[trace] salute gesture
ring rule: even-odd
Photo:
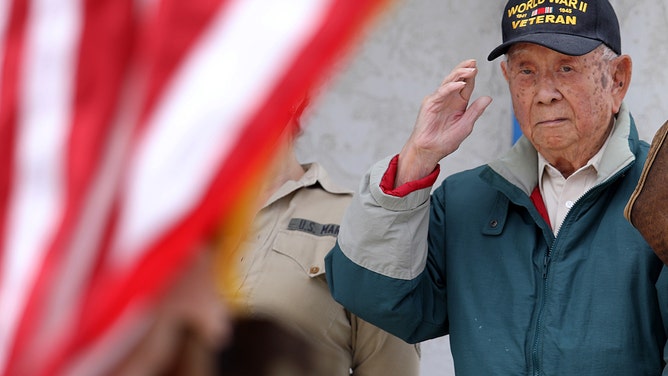
[[[474,124],[491,102],[491,97],[485,96],[478,98],[469,107],[469,101],[475,86],[475,77],[478,71],[475,60],[465,60],[456,66],[444,80],[436,91],[423,100],[413,132],[404,146],[399,156],[399,162],[395,183],[397,187],[404,183],[422,178],[431,173],[441,159],[455,151],[471,132]]]

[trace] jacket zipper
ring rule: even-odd
[[[549,248],[544,255],[542,281],[543,288],[539,312],[536,324],[536,332],[532,349],[532,359],[534,367],[533,375],[537,376],[541,375],[541,365],[539,359],[538,350],[542,329],[542,319],[543,313],[548,291],[548,284],[547,280],[551,258],[552,250],[556,242],[556,238],[551,248]]]
[[[542,318],[548,291],[548,275],[552,252],[556,247],[558,241],[562,236],[557,235],[552,244],[545,253],[543,263],[543,292],[536,324],[536,332],[532,348],[533,376],[540,376],[542,372],[538,352],[539,343],[542,330]],[[591,188],[584,193],[580,197],[575,203],[560,226],[558,233],[561,235],[564,229],[565,224],[567,229],[571,225],[573,209],[577,208],[580,204],[583,198],[587,196],[593,191],[609,185],[615,181],[629,169],[628,165],[608,179],[603,182]]]

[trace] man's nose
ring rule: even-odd
[[[539,78],[536,83],[536,101],[540,103],[547,104],[563,99],[560,89],[559,81],[551,74],[542,74]]]

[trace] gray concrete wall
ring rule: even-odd
[[[422,98],[433,91],[445,76],[459,61],[469,58],[477,58],[480,71],[474,96],[491,95],[495,100],[478,122],[472,134],[457,151],[442,162],[442,178],[454,172],[473,167],[495,158],[509,148],[512,142],[511,104],[505,83],[501,74],[498,61],[487,62],[486,55],[501,41],[500,22],[504,1],[482,0],[460,1],[438,0],[406,0],[396,2],[394,7],[379,18],[349,59],[341,63],[337,73],[315,97],[311,109],[304,115],[305,133],[298,143],[298,154],[303,162],[316,160],[322,163],[336,180],[354,190],[361,176],[372,163],[385,156],[397,153],[410,133]],[[661,124],[668,119],[668,14],[668,0],[611,0],[620,20],[623,52],[631,55],[634,65],[632,83],[626,99],[636,120],[641,137],[649,141]],[[454,375],[447,341],[446,337],[423,343],[423,376]]]

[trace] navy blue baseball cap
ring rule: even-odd
[[[567,55],[578,56],[588,53],[603,43],[612,49],[616,54],[621,54],[621,44],[620,29],[617,17],[614,10],[608,0],[509,0],[505,7],[502,19],[502,37],[503,43],[494,49],[487,58],[491,61],[506,53],[512,44],[521,42],[534,43]]]

